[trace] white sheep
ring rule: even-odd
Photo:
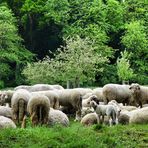
[[[130,112],[130,116],[129,123],[132,124],[147,124],[148,122],[148,107],[146,107],[144,108],[138,109]]]
[[[148,87],[144,86],[140,86],[139,84],[135,83],[131,84],[131,86],[129,88],[130,92],[131,90],[132,97],[132,101],[135,101],[138,105],[139,103],[139,105],[142,109],[142,105],[145,103],[148,103]]]
[[[81,124],[88,126],[95,124],[97,124],[99,119],[98,118],[98,114],[97,116],[96,112],[92,113],[89,113],[84,116],[81,120]],[[109,125],[109,120],[105,115],[104,120],[104,124]]]
[[[81,114],[81,115],[83,118],[86,114],[93,113],[95,112],[93,108],[91,107],[82,107]]]
[[[103,88],[99,87],[92,90],[94,91],[92,93],[97,96],[99,102],[102,101],[103,101],[103,90],[102,92]]]
[[[103,123],[104,121],[104,116],[107,116],[110,121],[111,118],[110,125],[111,127],[111,124],[116,124],[116,120],[117,116],[116,110],[114,106],[115,105],[98,105],[95,101],[91,101],[90,103],[91,107],[93,107],[98,116],[98,123]]]
[[[102,91],[103,95],[103,99],[106,105],[109,101],[114,100],[115,100],[119,103],[123,103],[125,105],[126,103],[126,105],[130,104],[131,94],[130,90],[129,89],[129,85],[125,85],[113,84],[107,84],[103,87]]]
[[[97,123],[99,119],[98,120],[98,115],[95,113],[88,113],[90,114],[86,114],[81,120],[81,124],[88,126],[90,125],[97,124]]]
[[[58,89],[59,90],[64,89],[62,86],[57,84],[57,85],[42,84],[36,84],[31,86],[25,85],[21,85],[14,88],[14,90],[23,89],[25,89],[31,92],[40,91],[51,90]]]
[[[10,119],[6,117],[2,116],[0,116],[0,129],[7,128],[16,128],[16,126],[14,122]]]
[[[51,107],[49,113],[49,117],[48,124],[51,125],[60,124],[64,126],[68,126],[69,124],[69,120],[66,114],[59,110],[56,110],[52,108]]]
[[[12,109],[10,107],[6,106],[0,106],[0,116],[3,116],[8,118],[12,118]]]
[[[4,105],[5,103],[9,103],[10,106],[11,102],[11,99],[15,91],[11,90],[4,90],[6,91],[1,91],[0,98],[0,105]]]
[[[90,107],[90,103],[93,99],[96,103],[100,103],[98,101],[98,99],[96,95],[92,95],[90,96],[86,99],[82,99],[82,107]]]
[[[35,94],[41,94],[47,96],[50,101],[50,107],[54,108],[55,109],[59,109],[60,108],[59,103],[59,98],[58,94],[54,91],[48,90],[50,91],[42,91],[32,92],[30,93],[34,95]]]
[[[48,124],[48,118],[50,107],[50,102],[47,96],[39,94],[35,94],[37,95],[32,95],[28,102],[27,109],[28,113],[29,112],[31,120],[31,122],[33,126],[39,124]]]
[[[80,93],[82,97],[86,95],[88,93],[92,93],[92,89],[88,88],[74,88],[73,90],[79,91],[79,93]]]
[[[19,123],[22,122],[24,117],[27,113],[27,104],[31,96],[30,92],[27,92],[29,91],[22,89],[20,89],[16,91],[15,92],[12,97],[11,102],[12,112],[13,116],[12,118],[15,123]]]
[[[74,110],[76,113],[75,121],[78,120],[78,122],[81,118],[82,101],[82,99],[81,94],[79,90],[71,89],[65,89],[63,90],[53,90],[58,94],[59,98],[59,104],[62,106],[69,108],[74,109]]]

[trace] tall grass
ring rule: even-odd
[[[59,125],[58,125],[51,127],[28,127],[25,129],[18,128],[16,129],[6,129],[0,130],[0,148],[54,148],[135,148],[148,147],[148,125],[127,125],[125,126],[119,125],[111,127],[100,125],[96,125],[89,127],[85,127],[83,126],[79,123],[71,122],[70,126],[68,127],[63,127]]]

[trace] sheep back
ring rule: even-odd
[[[59,110],[56,110],[52,108],[50,108],[49,115],[49,125],[51,125],[60,124],[64,126],[68,126],[69,124],[69,120],[66,114]]]
[[[16,126],[14,122],[10,119],[6,117],[2,116],[0,116],[0,129],[7,128],[16,128]]]
[[[131,94],[129,90],[129,86],[127,85],[111,84],[106,84],[103,88],[102,90],[104,102],[107,103],[112,100],[116,100],[118,103],[122,103],[126,104],[125,103],[129,104],[130,100]]]

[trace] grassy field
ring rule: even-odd
[[[99,125],[95,125],[90,127],[85,127],[83,126],[79,123],[71,122],[69,127],[62,127],[58,125],[49,128],[47,127],[36,127],[34,128],[28,127],[25,129],[18,128],[16,129],[6,129],[0,130],[0,148],[55,148],[144,148],[148,147],[148,125],[127,125],[125,126],[119,125],[111,127]]]

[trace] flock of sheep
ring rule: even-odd
[[[16,128],[20,124],[22,128],[26,128],[26,117],[29,116],[31,121],[32,126],[39,125],[43,124],[48,126],[58,123],[62,124],[64,126],[69,126],[69,114],[75,114],[75,121],[80,121],[84,125],[90,125],[98,123],[102,124],[113,125],[120,123],[123,124],[137,123],[140,124],[144,123],[148,123],[148,87],[134,83],[130,85],[107,84],[102,88],[91,89],[89,88],[82,88],[64,89],[62,86],[58,85],[38,84],[30,86],[24,85],[19,86],[13,89],[15,90],[0,91],[0,128]]]

